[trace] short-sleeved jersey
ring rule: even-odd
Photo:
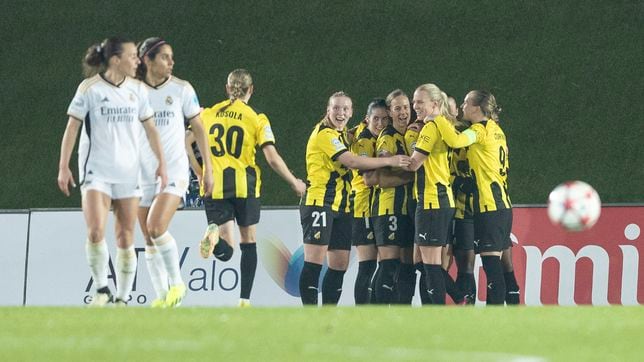
[[[408,185],[399,185],[401,186],[384,188],[376,187],[373,204],[372,216],[397,215],[407,215],[407,209],[408,193],[411,191]],[[379,157],[384,154],[393,155],[409,155],[409,151],[407,148],[404,135],[396,130],[394,126],[390,124],[381,131],[376,143],[376,153]]]
[[[307,143],[306,154],[307,181],[308,185],[305,197],[305,206],[316,206],[329,207],[334,211],[345,213],[350,213],[349,194],[351,187],[350,179],[351,175],[349,169],[336,160],[340,155],[348,151],[348,144],[345,133],[329,127],[322,121],[316,125]]]
[[[451,151],[447,144],[443,141],[436,125],[433,121],[428,121],[422,129],[419,135],[415,146],[415,150],[427,156],[423,164],[417,171],[415,179],[416,193],[416,198],[418,201],[418,207],[427,210],[435,209],[452,208],[455,206],[450,185],[450,163]]]
[[[352,195],[353,217],[371,217],[371,205],[373,197],[374,188],[365,185],[362,171],[358,170],[352,170],[353,176],[351,183],[352,189]],[[363,128],[362,132],[356,136],[350,148],[351,152],[361,157],[375,157],[376,153],[376,138],[368,128]]]
[[[67,112],[68,115],[83,122],[78,151],[79,180],[83,184],[88,174],[110,183],[137,183],[139,175],[140,138],[142,130],[141,122],[150,119],[153,115],[153,111],[149,103],[147,91],[143,83],[135,79],[127,77],[121,84],[115,85],[104,79],[101,73],[84,80],[79,86]]]
[[[489,120],[474,124],[469,128],[476,133],[476,140],[468,149],[468,159],[472,174],[477,186],[474,195],[474,213],[508,209],[512,207],[507,188],[507,178],[509,167],[508,149],[504,132],[496,121]]]
[[[192,119],[200,113],[200,105],[193,87],[187,82],[172,76],[163,83],[155,87],[145,84],[149,94],[150,103],[154,111],[154,118],[156,127],[159,133],[167,168],[168,177],[189,177],[189,167],[187,155],[185,149],[185,132],[184,121]],[[141,180],[143,184],[155,182],[155,174],[158,162],[144,134],[141,158]]]
[[[451,177],[450,179],[452,183],[456,210],[454,217],[459,219],[470,218],[473,216],[473,197],[472,193],[463,191],[460,185],[464,182],[467,182],[471,181],[471,174],[467,157],[467,153],[468,147],[456,149],[452,150],[451,167]]]
[[[260,197],[261,181],[261,173],[255,159],[256,153],[256,148],[274,144],[275,140],[270,123],[265,114],[255,110],[241,100],[226,100],[204,110],[201,115],[205,130],[208,135],[208,140],[213,168],[214,184],[212,195],[212,199],[247,198]]]
[[[413,153],[420,131],[417,131],[413,129],[408,129],[405,133],[405,143],[410,153]],[[412,190],[409,198],[416,201],[416,194],[417,194],[415,181],[412,186]],[[418,120],[413,123],[417,123],[421,125],[421,130],[424,125],[423,120]]]
[[[347,141],[348,139],[350,145],[354,143],[358,138],[361,133],[367,128],[367,124],[365,122],[361,122],[355,126],[347,131],[347,136],[348,134]]]

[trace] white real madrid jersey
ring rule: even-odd
[[[67,111],[68,115],[83,121],[83,125],[78,152],[79,179],[81,183],[91,176],[110,183],[134,183],[138,181],[139,168],[140,136],[142,129],[141,121],[145,121],[153,116],[153,111],[149,103],[147,91],[143,83],[135,79],[127,77],[121,84],[115,85],[104,79],[102,75],[98,74],[85,80],[80,84],[74,97]]]
[[[156,127],[159,132],[164,154],[168,176],[169,180],[189,179],[189,163],[185,148],[185,129],[184,120],[189,120],[200,114],[200,107],[198,99],[194,90],[190,83],[172,76],[167,81],[154,88],[146,84],[149,94],[150,103],[154,111],[154,116]],[[142,138],[141,171],[141,184],[150,184],[155,182],[155,174],[158,162],[144,133]]]

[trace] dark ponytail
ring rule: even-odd
[[[82,62],[83,70],[83,74],[88,78],[98,73],[106,70],[109,60],[113,56],[120,56],[123,51],[123,43],[132,42],[120,37],[109,37],[99,44],[94,44],[88,48]]]
[[[141,80],[145,79],[147,72],[147,68],[144,61],[145,55],[153,61],[159,52],[162,45],[166,44],[166,41],[161,38],[157,37],[152,37],[146,39],[138,44],[137,48],[138,56],[140,59],[140,63],[137,69],[136,73],[136,77]]]

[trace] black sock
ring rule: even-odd
[[[370,294],[370,304],[378,304],[379,302],[376,295],[376,283],[382,272],[382,261],[378,261],[377,265],[378,263],[377,269],[372,278],[370,282],[369,290]]]
[[[247,243],[245,244],[240,244],[241,253],[240,268],[241,285],[240,298],[245,299],[250,299],[250,296],[253,285],[257,264],[257,260],[256,243]]]
[[[430,303],[429,296],[427,292],[427,280],[424,269],[423,263],[416,263],[415,266],[416,270],[420,273],[420,277],[418,285],[418,290],[422,306]]]
[[[213,251],[213,255],[218,259],[222,261],[226,261],[230,260],[233,254],[233,248],[224,239],[220,238],[219,241],[215,247]]]
[[[344,270],[337,270],[328,268],[323,279],[322,290],[322,305],[337,305],[341,295],[342,291],[343,279],[345,272]]]
[[[443,270],[440,265],[428,264],[424,264],[424,268],[426,276],[426,280],[427,288],[429,295],[429,304],[444,305],[446,292],[445,287],[445,280],[443,276]]]
[[[415,287],[416,279],[416,275],[414,265],[410,264],[401,263],[399,266],[399,270],[397,283],[397,299],[398,303],[407,305],[411,305],[413,299]]]
[[[368,304],[370,297],[370,292],[369,287],[377,265],[376,260],[366,260],[359,263],[358,271],[356,279],[354,290],[355,305]]]
[[[482,263],[486,274],[487,282],[487,294],[486,301],[488,305],[503,305],[505,300],[506,289],[504,280],[502,263],[498,256],[481,256]]]
[[[504,279],[506,286],[506,291],[505,300],[508,305],[518,305],[520,302],[520,289],[517,283],[515,276],[514,271],[509,272],[504,272]]]
[[[376,297],[379,304],[390,304],[394,301],[393,296],[394,296],[393,292],[395,280],[395,275],[397,271],[400,261],[397,259],[388,259],[386,260],[382,260],[382,271],[379,275],[376,281]]]
[[[322,265],[305,261],[300,275],[299,286],[301,298],[303,305],[318,305],[318,289],[319,277],[322,267]]]
[[[474,304],[476,300],[476,284],[473,273],[465,273],[467,272],[461,273],[459,272],[457,276],[456,285],[464,294],[466,299],[467,304]]]
[[[465,293],[459,289],[449,273],[445,270],[441,268],[445,282],[446,293],[450,296],[453,301],[457,304],[461,303],[464,299]]]

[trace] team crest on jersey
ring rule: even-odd
[[[396,232],[392,233],[388,236],[388,239],[393,241],[394,239],[395,241],[395,233]]]
[[[332,140],[332,143],[337,151],[341,150],[346,148],[344,144],[338,139],[337,138]]]
[[[166,105],[171,105],[173,104],[173,100],[171,96],[167,96],[167,98],[165,100]]]
[[[372,240],[374,238],[374,234],[373,232],[369,232],[367,236],[368,241],[369,240]]]

